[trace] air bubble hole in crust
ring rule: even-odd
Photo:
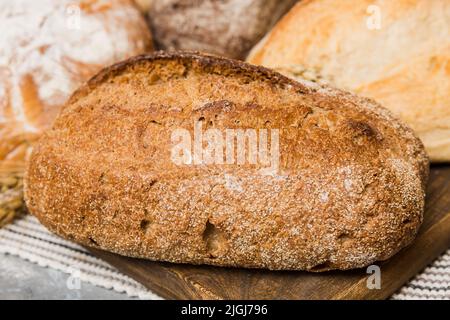
[[[229,244],[224,232],[219,229],[213,224],[208,219],[203,234],[202,238],[206,248],[207,253],[209,257],[213,259],[221,256],[225,254],[228,250]]]

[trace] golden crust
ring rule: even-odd
[[[45,134],[33,150],[25,178],[25,197],[28,208],[49,229],[68,239],[128,256],[175,262],[240,267],[320,271],[362,267],[375,261],[387,259],[412,241],[422,221],[425,186],[428,174],[428,159],[420,142],[408,128],[373,101],[327,87],[298,83],[270,70],[236,61],[197,53],[159,53],[136,57],[105,69],[75,93],[63,109],[52,129]],[[280,130],[280,170],[272,175],[261,175],[261,165],[175,165],[170,158],[171,132],[179,127],[193,131],[193,120],[200,120],[209,128],[263,128]]]
[[[377,1],[367,0],[311,0],[299,2],[252,51],[247,59],[251,63],[263,65],[275,69],[283,70],[288,75],[295,74],[296,69],[311,70],[323,80],[334,86],[374,99],[390,110],[413,128],[424,143],[432,161],[441,162],[450,161],[450,69],[450,2],[446,0],[401,0],[397,1],[381,0]]]

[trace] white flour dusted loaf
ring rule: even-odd
[[[412,127],[423,141],[432,161],[450,161],[450,0],[306,0],[296,5],[253,50],[248,58],[249,62],[277,69],[292,77],[314,77],[340,88],[353,91],[363,96],[373,98],[392,111]]]
[[[144,19],[131,0],[0,0],[0,160],[23,160],[31,143],[40,135],[42,130],[49,127],[67,98],[80,84],[87,80],[104,66],[151,49],[151,38]]]

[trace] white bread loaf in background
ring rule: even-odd
[[[0,0],[0,162],[24,160],[31,143],[39,137],[42,131],[50,126],[68,96],[81,84],[105,66],[126,58],[152,49],[151,36],[144,19],[132,0],[40,0],[18,0],[12,1]]]
[[[249,62],[273,68],[291,76],[302,76],[306,72],[308,77],[316,77],[337,87],[355,92],[361,95],[373,98],[402,118],[415,130],[424,143],[433,162],[450,162],[450,1],[446,0],[309,0],[298,3],[251,52],[248,58]]]
[[[248,52],[265,34],[275,24],[277,20],[295,4],[297,0],[224,0],[220,1],[214,0],[137,0],[142,9],[148,11],[149,22],[154,36],[156,46],[160,49],[169,50],[177,49],[196,50],[218,54],[234,58],[244,58]]]

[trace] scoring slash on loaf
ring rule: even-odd
[[[428,160],[421,143],[411,130],[373,101],[327,87],[295,82],[274,71],[233,60],[189,52],[157,53],[133,58],[105,69],[74,94],[62,110],[52,129],[45,134],[33,150],[25,177],[25,196],[28,209],[49,229],[62,236],[80,243],[128,256],[171,262],[257,268],[319,271],[362,267],[379,260],[386,260],[413,240],[422,221],[424,205],[424,191],[428,173]],[[181,128],[192,135],[199,121],[205,130],[213,128],[221,132],[231,129],[279,130],[279,168],[268,174],[260,163],[229,164],[175,163],[171,155],[172,133]]]

